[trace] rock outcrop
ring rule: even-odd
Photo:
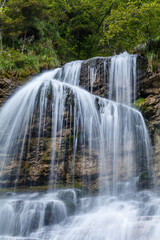
[[[153,148],[154,157],[153,160],[155,172],[156,180],[157,180],[158,188],[160,188],[160,73],[158,73],[152,74],[147,72],[145,77],[141,80],[139,91],[139,104],[137,99],[137,104],[145,119],[149,130],[152,142]]]
[[[0,75],[0,106],[2,106],[7,99],[13,94],[15,90],[23,84],[27,79],[22,79],[21,81],[16,79],[17,78],[12,78],[8,75]]]
[[[142,113],[145,119],[148,128],[152,143],[153,147],[153,164],[155,172],[156,181],[157,179],[158,188],[160,188],[160,73],[153,73],[151,72],[146,58],[142,56],[138,56],[137,59],[137,100],[134,104]],[[81,75],[81,79],[80,83],[82,87],[99,96],[108,98],[108,71],[111,59],[110,57],[106,58],[97,57],[83,62],[82,66]]]

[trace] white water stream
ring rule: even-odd
[[[94,95],[79,87],[81,65],[81,61],[72,62],[60,68],[39,75],[18,90],[6,103],[2,108],[0,114],[0,173],[1,187],[13,186],[15,190],[21,181],[21,172],[25,162],[26,169],[30,163],[32,144],[32,138],[36,139],[33,165],[39,169],[39,160],[43,146],[41,142],[42,138],[51,139],[49,177],[47,181],[50,192],[46,193],[29,193],[19,194],[13,193],[3,194],[0,200],[0,239],[7,240],[23,240],[27,239],[60,240],[156,240],[160,231],[157,226],[160,222],[159,215],[159,210],[160,199],[154,194],[148,191],[137,192],[136,188],[139,184],[139,178],[145,177],[148,182],[151,177],[151,160],[152,150],[147,130],[141,113],[131,107],[131,101],[136,95],[136,57],[125,53],[111,58],[111,63],[109,75],[109,100]],[[72,157],[70,173],[72,186],[74,186],[77,166],[79,160],[82,185],[88,187],[88,197],[83,197],[83,191],[71,189],[61,190],[56,189],[65,171],[65,162],[69,160],[65,157],[64,144],[68,141],[72,147]],[[98,167],[98,196],[91,196],[91,188],[93,183],[92,170]],[[35,175],[25,179],[31,186],[36,176],[36,172]],[[59,163],[63,158],[63,166]],[[12,175],[10,171],[11,166],[13,170]],[[86,167],[86,156],[88,160]],[[117,102],[111,100],[115,98]]]

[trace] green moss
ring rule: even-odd
[[[148,178],[148,173],[143,171],[140,175],[140,179],[141,181],[149,179]]]
[[[150,52],[152,53],[148,53],[147,56],[149,64],[151,67],[152,72],[158,72],[160,68],[160,56],[156,53]]]
[[[46,151],[43,155],[42,160],[45,161],[51,160],[51,151],[50,150]]]
[[[134,104],[137,108],[139,108],[143,105],[145,104],[146,100],[147,99],[141,98],[140,98],[136,100]]]
[[[82,189],[83,188],[83,184],[81,182],[75,181],[74,184],[74,188]]]
[[[138,99],[134,102],[134,106],[137,106],[135,107],[141,110],[141,111],[145,111],[147,109],[148,105],[146,102],[146,99],[144,98],[140,98]]]
[[[67,136],[66,136],[65,140],[66,148],[70,145],[68,144],[73,144],[74,140],[74,135],[69,135]]]
[[[28,163],[26,163],[23,168],[25,172],[29,171],[30,167],[30,164]]]
[[[24,192],[41,191],[45,191],[48,190],[48,186],[33,186],[29,187],[17,187],[16,189],[12,188],[0,188],[0,194],[2,194],[6,192],[18,192],[16,193],[21,192],[23,193]]]
[[[49,186],[43,185],[45,186],[34,186],[26,187],[28,186],[24,187],[17,187],[16,189],[12,188],[0,188],[0,193],[2,193],[2,194],[6,192],[25,192],[40,191],[44,191],[48,190]],[[67,188],[73,188],[73,184],[71,183],[65,184],[61,183],[57,183],[56,186],[57,189],[61,189],[62,187],[62,189]],[[77,182],[75,182],[74,187],[75,188],[81,189],[82,188],[82,184]]]

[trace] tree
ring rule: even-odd
[[[5,38],[8,39],[10,36],[12,40],[12,45],[14,48],[14,44],[15,38],[23,38],[22,47],[21,45],[22,51],[23,52],[24,51],[27,37],[28,36],[34,35],[37,31],[36,27],[37,25],[37,18],[40,22],[43,19],[47,18],[47,10],[48,2],[43,0],[39,1],[40,0],[9,0],[6,5],[5,14],[6,15],[3,19],[2,24],[4,31]]]
[[[117,8],[112,10],[110,16],[105,19],[106,24],[107,28],[101,40],[101,43],[108,53],[113,54],[113,52],[118,53],[125,50],[129,51],[133,50],[135,46],[141,43],[145,43],[159,36],[160,36],[159,21],[160,23],[160,5],[159,1],[142,1],[128,1],[124,3],[119,4]]]
[[[5,6],[7,0],[1,0],[0,3],[0,50],[2,51],[3,50],[3,46],[2,39],[3,39],[2,32],[3,31],[2,26],[2,19],[4,18]]]
[[[149,43],[160,36],[159,21],[160,23],[160,0],[100,0],[14,0],[0,0],[0,48],[4,47],[4,49],[11,48],[19,49],[22,53],[26,54],[45,55],[46,58],[51,58],[52,54],[57,53],[62,63],[79,58],[84,59],[100,55],[109,55],[121,52],[125,50],[132,52],[135,47],[139,44]],[[2,34],[3,36],[3,45],[2,42]]]

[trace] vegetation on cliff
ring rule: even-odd
[[[100,0],[12,0],[0,0],[0,71],[2,74],[6,72],[17,77],[25,77],[28,75],[37,73],[42,69],[49,69],[69,61],[77,59],[85,59],[99,55],[104,56],[110,55],[121,52],[125,50],[129,52],[138,52],[148,57],[152,66],[153,71],[159,71],[160,45],[160,30],[159,26],[160,18],[160,0],[108,0],[106,1]]]

